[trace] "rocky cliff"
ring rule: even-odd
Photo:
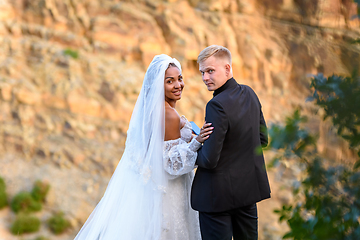
[[[72,239],[104,192],[106,185],[122,154],[128,124],[147,66],[156,54],[164,53],[176,58],[181,62],[186,85],[183,98],[178,105],[178,111],[199,124],[203,121],[205,104],[212,96],[203,86],[196,64],[197,55],[205,47],[212,44],[224,45],[232,52],[234,75],[238,82],[250,85],[258,93],[266,119],[270,122],[281,121],[294,107],[299,106],[309,113],[314,109],[304,100],[308,96],[309,74],[349,74],[360,65],[360,48],[350,42],[360,37],[359,21],[352,16],[357,13],[357,5],[350,0],[189,0],[124,0],[0,0],[0,175],[7,181],[10,197],[21,190],[30,189],[34,180],[45,179],[53,185],[48,200],[48,211],[62,208],[72,221],[73,230],[59,239]],[[284,228],[276,222],[271,207],[289,199],[288,195],[274,194],[274,198],[263,205],[260,214],[260,239],[278,239]],[[341,147],[344,143],[327,141],[328,128],[314,121],[313,128],[322,135],[321,150],[341,157],[352,155]],[[6,229],[14,216],[3,213],[4,229],[0,229],[0,239],[12,239]],[[277,180],[271,175],[273,191],[279,189]]]

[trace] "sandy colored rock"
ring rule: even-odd
[[[182,100],[177,103],[178,112],[199,125],[203,125],[206,102],[213,96],[203,85],[196,61],[198,53],[207,46],[213,44],[224,45],[232,52],[234,76],[239,83],[248,85],[256,91],[262,104],[264,114],[268,123],[281,121],[299,105],[306,114],[314,110],[303,101],[309,94],[309,74],[323,73],[328,76],[334,73],[348,75],[360,65],[360,46],[348,43],[360,37],[359,20],[351,17],[356,11],[356,4],[351,1],[331,0],[312,1],[234,0],[219,1],[215,0],[126,1],[74,0],[70,1],[50,0],[18,1],[0,0],[0,174],[8,182],[10,196],[21,190],[29,190],[33,181],[38,178],[46,178],[53,187],[48,199],[49,209],[62,209],[69,216],[74,227],[70,233],[50,239],[72,239],[103,194],[108,181],[123,153],[129,121],[148,65],[156,54],[164,53],[176,58],[181,62],[185,84]],[[273,208],[292,200],[288,192],[283,192],[260,204],[259,239],[279,239],[286,229],[273,214]],[[353,156],[344,142],[333,140],[335,134],[329,130],[328,126],[319,124],[319,118],[311,121],[312,131],[319,131],[319,146],[321,153],[351,160]],[[275,177],[271,177],[271,185],[274,193],[278,192],[280,183]],[[8,239],[8,233],[1,229],[0,238]],[[297,169],[285,176],[291,181]],[[0,221],[6,217],[0,213]],[[35,234],[28,239],[36,239]],[[44,217],[51,212],[46,210]],[[46,235],[51,233],[41,230]]]
[[[37,105],[41,103],[41,96],[39,92],[35,92],[25,88],[20,88],[13,91],[17,99],[20,103],[31,105]]]
[[[7,1],[9,0],[2,0],[0,3],[0,21],[4,21],[9,19],[13,19],[16,15],[16,14],[13,8],[9,2]]]
[[[93,99],[85,97],[75,91],[74,91],[70,93],[69,94],[67,98],[67,102],[71,111],[74,113],[89,115],[94,116],[99,116],[100,114],[101,107],[100,103]]]
[[[50,108],[62,109],[66,109],[67,108],[67,104],[64,98],[63,97],[59,97],[48,94],[50,93],[45,93],[42,97],[44,104],[45,105]]]
[[[6,101],[10,101],[12,98],[12,86],[9,84],[5,83],[1,83],[1,85],[0,86],[2,99]]]

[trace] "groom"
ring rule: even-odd
[[[262,146],[266,146],[268,142],[266,130],[266,124],[261,109],[261,105],[254,91],[246,85],[239,85],[232,76],[231,53],[227,48],[221,46],[213,45],[204,49],[198,56],[199,69],[203,80],[209,91],[214,91],[212,99],[207,103],[205,120],[214,127],[214,131],[199,150],[196,163],[198,166],[192,187],[191,196],[191,204],[193,209],[199,211],[201,234],[203,240],[232,240],[254,240],[258,238],[257,202],[270,197],[270,189],[267,174],[265,169],[263,153],[258,153]]]

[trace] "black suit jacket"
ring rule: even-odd
[[[208,103],[206,107],[206,122],[211,123],[214,128],[213,132],[200,149],[199,149],[196,163],[198,166],[192,187],[191,198],[191,204],[193,209],[203,212],[221,212],[252,204],[270,197],[270,189],[267,175],[265,167],[263,154],[258,152],[262,145],[266,146],[268,142],[267,133],[260,129],[266,129],[266,124],[261,109],[261,105],[256,94],[250,87],[238,84],[232,77],[221,87],[214,92],[214,96]]]

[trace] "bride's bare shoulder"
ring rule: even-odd
[[[173,108],[166,106],[165,109],[165,118],[166,120],[175,121],[180,121],[180,117],[176,110]]]
[[[180,138],[180,117],[176,110],[170,107],[165,107],[165,141],[169,140],[173,140],[179,138]]]

